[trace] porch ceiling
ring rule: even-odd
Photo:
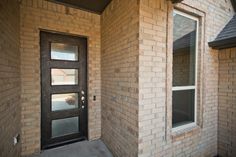
[[[184,0],[170,0],[174,3],[178,3]]]
[[[49,1],[61,4],[72,7],[77,8],[88,11],[93,12],[99,14],[101,14],[106,7],[111,1],[112,0],[47,0]]]
[[[77,8],[88,11],[93,12],[99,14],[101,14],[104,10],[106,7],[112,0],[47,0],[49,1],[61,4],[72,7]],[[184,0],[170,0],[174,3],[178,3],[182,1]],[[235,0],[231,0],[233,1]]]
[[[72,7],[78,8],[84,10],[92,12],[99,14],[101,14],[104,10],[106,7],[112,0],[47,0],[49,1],[66,5]],[[231,0],[232,4],[234,8],[235,11],[236,9],[236,0]],[[184,0],[170,0],[174,3],[179,3]]]
[[[235,11],[236,11],[236,0],[231,0],[233,6]]]

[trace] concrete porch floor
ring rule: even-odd
[[[113,157],[113,156],[105,145],[101,140],[97,140],[93,141],[84,141],[71,144],[43,151],[42,152],[41,154],[33,156],[34,157]]]

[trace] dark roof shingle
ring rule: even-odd
[[[213,48],[219,49],[226,48],[236,47],[236,15],[234,15],[234,16],[230,21],[219,34],[214,41],[210,42],[209,41],[209,46]]]

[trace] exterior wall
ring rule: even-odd
[[[21,57],[21,73],[22,85],[21,96],[22,100],[21,121],[22,127],[21,131],[22,135],[22,156],[40,152],[40,138],[41,134],[40,129],[40,123],[41,115],[40,108],[41,104],[40,89],[40,52],[39,37],[40,29],[56,31],[76,35],[88,36],[88,113],[88,128],[89,140],[91,140],[99,138],[101,133],[101,89],[100,90],[101,82],[100,51],[100,16],[98,15],[76,9],[70,8],[43,0],[21,0],[21,7],[20,37],[21,43],[20,42]],[[93,101],[93,96],[96,95],[96,101]]]
[[[79,10],[66,7],[42,0],[21,0],[20,45],[21,61],[18,46],[19,39],[17,38],[19,22],[16,15],[20,15],[17,3],[4,1],[0,2],[0,27],[2,31],[0,45],[1,54],[1,64],[0,73],[2,73],[0,94],[1,131],[7,134],[0,134],[0,156],[19,156],[20,145],[12,147],[12,137],[19,132],[20,122],[19,109],[20,77],[21,69],[21,97],[22,101],[21,112],[21,124],[22,156],[40,152],[40,59],[39,35],[40,29],[62,32],[70,34],[87,36],[89,48],[88,68],[89,96],[89,139],[99,138],[102,132],[102,138],[115,156],[139,157],[166,156],[212,156],[217,154],[217,133],[219,138],[219,153],[223,155],[234,155],[235,142],[235,135],[232,134],[235,128],[230,123],[235,121],[233,106],[234,96],[234,90],[230,88],[229,84],[220,84],[225,78],[219,78],[220,85],[219,92],[219,127],[217,124],[218,116],[218,70],[225,74],[225,69],[232,69],[234,65],[229,63],[234,60],[235,50],[231,50],[230,55],[220,55],[220,66],[218,59],[218,52],[209,48],[207,42],[213,40],[234,13],[228,0],[220,0],[214,3],[210,0],[186,0],[175,6],[165,0],[133,0],[129,1],[121,0],[113,0],[102,15],[102,20],[100,28],[100,16]],[[172,16],[173,6],[200,17],[201,34],[199,44],[199,80],[198,123],[197,127],[177,132],[171,131],[172,107],[171,101],[172,73]],[[226,110],[232,114],[226,121],[224,115],[227,104],[233,108]],[[102,37],[102,55],[100,56],[100,32]],[[100,105],[102,101],[102,125],[101,122],[101,113]],[[7,17],[9,23],[1,23]],[[93,95],[97,95],[97,101],[93,101]],[[226,139],[232,139],[231,143],[225,143]],[[233,75],[229,70],[227,75]],[[100,88],[102,79],[102,94]],[[222,136],[226,131],[228,136]],[[10,12],[12,8],[16,13]],[[102,58],[100,68],[100,57]],[[226,98],[225,93],[230,96]],[[216,129],[219,128],[219,135]],[[231,127],[231,132],[227,129]]]
[[[230,49],[220,50],[219,55],[219,91],[218,122],[219,120],[218,129],[218,147],[219,155],[223,157],[226,156],[236,156],[236,89],[236,77],[235,73],[236,67],[236,48],[234,48]]]
[[[101,57],[102,61],[102,139],[116,157],[136,157],[138,154],[138,51],[138,19],[139,21],[138,13],[139,7],[138,0],[113,0],[102,14],[101,26],[102,42],[102,53]]]
[[[166,80],[170,80],[170,78],[167,78],[166,71],[167,31],[167,0],[140,0],[140,19],[139,38],[140,42],[139,57],[139,157],[145,157],[162,156],[160,149],[163,149],[165,144],[164,138],[165,128],[165,122],[166,90]],[[168,88],[168,92],[172,91]]]
[[[1,0],[0,3],[0,157],[16,157],[20,156],[20,143],[14,146],[13,141],[13,137],[20,133],[20,72],[20,66],[19,35],[19,19],[20,21],[19,13],[20,9],[17,0]]]
[[[218,51],[208,48],[208,41],[212,41],[233,15],[233,10],[229,0],[221,0],[217,1],[207,0],[185,0],[174,6],[165,0],[140,0],[140,19],[139,38],[140,42],[139,57],[139,157],[166,156],[212,156],[217,155],[217,127],[218,113],[217,109],[218,105]],[[200,19],[198,68],[198,81],[197,122],[197,126],[183,130],[175,132],[172,129],[172,44],[173,8],[181,10],[196,16]]]

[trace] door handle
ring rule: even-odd
[[[84,102],[85,104],[85,93],[82,89],[81,94],[81,100],[82,104],[81,108],[84,109],[85,107]]]

